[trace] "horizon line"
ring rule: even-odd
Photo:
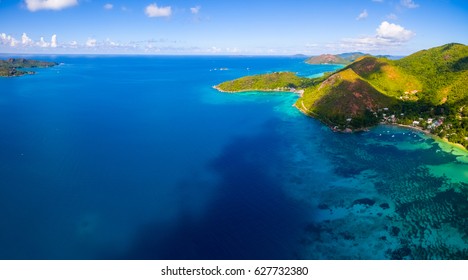
[[[410,55],[408,54],[375,54],[367,53],[360,51],[349,51],[347,52],[333,53],[325,52],[318,54],[305,54],[301,53],[289,54],[261,54],[257,53],[253,54],[246,54],[212,53],[16,53],[0,52],[0,57],[13,56],[201,56],[216,56],[223,57],[221,56],[240,57],[250,56],[267,57],[313,57],[323,55],[335,55],[351,53],[363,53],[364,55],[381,56],[387,56],[402,57]]]

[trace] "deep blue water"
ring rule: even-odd
[[[289,70],[307,76],[337,69],[334,65],[314,66],[304,64],[300,58],[278,57],[66,57],[39,57],[63,63],[57,67],[37,70],[37,75],[0,79],[0,259],[311,259],[410,258],[461,258],[468,252],[465,222],[468,173],[466,154],[440,145],[434,140],[408,130],[392,127],[378,127],[370,132],[352,135],[336,134],[315,120],[302,115],[291,106],[297,97],[289,93],[266,94],[262,93],[224,94],[210,88],[220,82],[250,74]],[[448,211],[446,216],[422,221],[422,216]],[[440,247],[440,243],[449,233],[452,238]],[[358,202],[363,198],[371,199],[375,204]]]

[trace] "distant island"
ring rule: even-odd
[[[291,72],[276,72],[267,74],[243,77],[232,81],[225,82],[213,87],[222,92],[234,93],[238,92],[259,91],[273,91],[280,92],[289,91],[303,94],[303,89],[313,85],[313,80],[307,78],[299,77],[295,74]]]
[[[27,71],[19,70],[17,69],[30,68],[41,68],[50,67],[58,65],[57,63],[53,62],[40,61],[36,60],[32,60],[21,58],[11,58],[7,60],[0,60],[0,77],[9,77],[20,76],[30,74],[35,74],[35,71]]]
[[[360,52],[354,52],[350,53],[344,53],[335,55],[329,54],[324,54],[317,56],[310,57],[310,58],[306,60],[306,63],[311,64],[339,64],[346,65],[351,63],[363,56],[369,55],[361,52]]]
[[[442,46],[420,51],[398,60],[391,60],[385,57],[361,56],[343,68],[332,73],[326,73],[323,77],[310,79],[298,76],[291,72],[274,73],[245,77],[220,84],[214,87],[221,91],[231,92],[254,91],[290,91],[299,93],[300,97],[294,105],[303,113],[318,119],[336,131],[350,132],[363,130],[381,123],[407,126],[427,132],[468,148],[468,46],[462,44],[452,43]],[[348,60],[354,57],[349,55]],[[337,56],[344,60],[343,56]]]

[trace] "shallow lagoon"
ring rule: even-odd
[[[466,259],[468,254],[468,180],[466,156],[463,151],[444,148],[443,144],[417,132],[397,127],[379,126],[368,132],[356,134],[336,134],[318,122],[301,114],[291,106],[297,97],[289,93],[254,93],[232,94],[220,93],[210,88],[219,82],[249,74],[290,70],[306,77],[333,70],[336,66],[309,66],[297,58],[235,57],[52,57],[63,64],[55,68],[39,70],[37,75],[10,79],[0,79],[0,124],[2,128],[0,135],[0,219],[3,229],[0,233],[0,258],[5,259],[396,259],[405,258],[428,259]]]

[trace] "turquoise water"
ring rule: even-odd
[[[0,79],[0,220],[0,259],[402,259],[466,259],[468,255],[468,167],[467,154],[416,132],[402,128],[382,126],[360,134],[336,134],[315,120],[301,114],[291,106],[298,97],[290,93],[251,93],[233,94],[219,93],[211,87],[220,82],[250,74],[290,70],[306,77],[337,69],[334,65],[315,66],[304,64],[301,59],[285,57],[69,57],[39,57],[64,63],[54,68],[38,70],[37,75]]]

